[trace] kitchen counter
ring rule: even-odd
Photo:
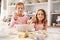
[[[47,40],[60,40],[60,28],[48,28],[47,33],[48,31],[48,36],[44,39]],[[9,35],[5,37],[0,37],[0,40],[32,40],[34,39],[26,38],[22,38],[18,39],[16,34],[12,34],[14,35]],[[5,34],[5,33],[4,32],[4,34]],[[3,35],[3,34],[2,33],[2,35]]]
[[[60,28],[60,26],[48,26],[48,28]]]
[[[29,38],[24,38],[18,39],[16,35],[11,35],[8,37],[0,38],[0,40],[34,40]],[[60,40],[60,34],[53,33],[49,33],[47,38],[44,40]]]
[[[47,38],[44,40],[60,40],[60,34],[54,33],[49,33]]]
[[[44,40],[60,40],[60,28],[58,27],[48,27],[48,30],[47,28],[48,35],[46,39]],[[17,36],[18,35],[12,34],[14,35],[9,35],[4,37],[0,37],[0,40],[32,40],[34,39],[26,38],[22,38],[18,39]],[[9,28],[6,28],[8,26],[4,25],[6,26],[2,26],[4,27],[7,29]],[[2,35],[5,34],[4,32]],[[4,28],[3,31],[5,31]],[[1,27],[0,29],[1,31]],[[1,25],[0,24],[0,26],[1,26]],[[1,32],[0,31],[0,33],[1,33]],[[0,34],[0,36],[1,36],[1,35]]]

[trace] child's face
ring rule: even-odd
[[[44,18],[44,13],[42,11],[38,11],[37,13],[37,17],[39,21],[42,21]]]
[[[23,13],[24,9],[24,6],[22,5],[17,5],[17,9],[16,7],[18,13],[21,13],[19,14]]]

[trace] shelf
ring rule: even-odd
[[[49,3],[47,2],[44,2],[40,3],[35,3],[29,4],[25,4],[25,6],[29,6],[40,5],[47,5]],[[7,7],[15,7],[17,5],[10,5]]]
[[[25,14],[31,16],[36,15],[34,14]]]
[[[7,7],[16,7],[16,5],[10,5]]]
[[[42,5],[43,4],[44,5],[49,3],[47,2],[44,2],[40,3],[34,3],[30,4],[26,4],[24,5],[29,6],[32,5],[30,6],[35,5]]]
[[[36,15],[34,14],[26,14],[24,15],[31,16]],[[12,16],[12,14],[8,14],[8,16]]]
[[[53,14],[60,14],[60,13],[50,13]]]
[[[59,3],[60,1],[51,1],[54,3]]]

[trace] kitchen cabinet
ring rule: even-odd
[[[60,15],[60,0],[50,0],[50,20],[51,24],[50,22],[51,26],[54,26],[54,22],[55,23],[55,27],[56,26],[60,26],[60,22],[59,24],[60,18],[58,18]],[[59,20],[58,22],[56,21]]]

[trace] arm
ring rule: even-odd
[[[36,22],[36,19],[34,15],[32,18],[33,19],[28,20],[27,22],[28,24],[32,24]]]
[[[28,20],[27,23],[28,24],[32,24],[34,22],[32,20]]]
[[[10,27],[11,27],[15,26],[13,25],[16,24],[17,16],[13,16],[10,23]]]

